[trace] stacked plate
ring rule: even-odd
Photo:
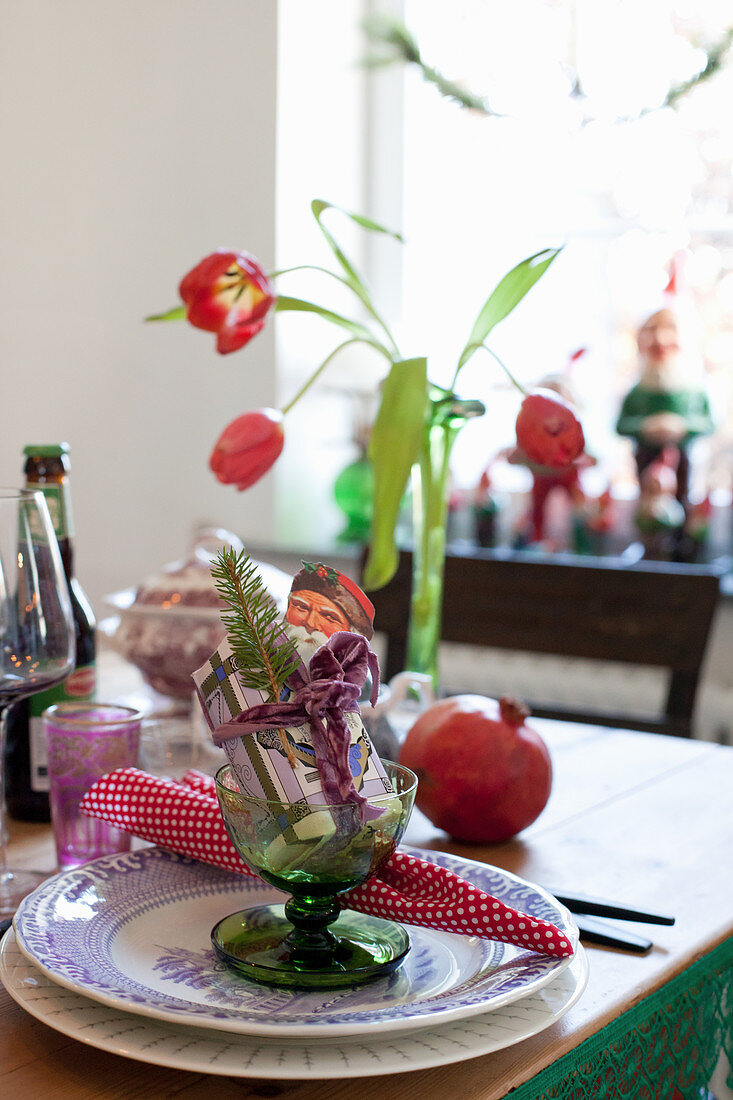
[[[499,869],[441,853],[415,852],[466,878],[509,905],[559,925],[577,948],[572,959],[555,959],[480,938],[410,927],[411,950],[404,964],[391,976],[352,990],[303,992],[262,987],[234,975],[215,959],[209,940],[210,929],[223,915],[238,909],[285,899],[266,884],[149,847],[133,853],[106,857],[48,880],[22,904],[0,950],[0,976],[12,997],[29,1013],[62,1033],[101,1049],[163,1066],[229,1076],[290,1079],[356,1077],[406,1071],[465,1060],[510,1046],[550,1026],[575,1004],[587,982],[587,963],[571,914],[546,892]]]

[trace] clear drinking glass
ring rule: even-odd
[[[75,656],[74,627],[67,583],[54,530],[43,493],[0,488],[0,776],[2,792],[0,799],[0,916],[6,917],[14,913],[20,901],[47,876],[37,872],[8,870],[6,863],[4,768],[5,720],[8,707],[21,698],[49,688],[63,681],[73,671]]]

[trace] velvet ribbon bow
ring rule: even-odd
[[[351,736],[346,717],[346,711],[358,710],[358,701],[370,672],[372,679],[371,705],[376,703],[379,687],[379,669],[377,657],[363,636],[353,632],[340,631],[333,634],[325,645],[321,646],[312,657],[308,669],[302,664],[287,678],[291,693],[286,701],[259,704],[245,710],[216,729],[212,739],[217,746],[229,739],[271,728],[308,726],[324,793],[330,803],[355,803],[366,808],[366,799],[354,789],[348,758]],[[380,811],[374,811],[366,817],[378,815]]]

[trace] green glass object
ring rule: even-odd
[[[407,643],[407,670],[432,676],[434,689],[438,690],[438,652],[441,624],[450,460],[452,449],[459,432],[468,419],[484,414],[486,408],[480,401],[459,399],[453,394],[433,387],[426,427],[426,436],[420,459],[413,468],[412,477],[413,521],[413,568],[411,601]]]
[[[355,804],[307,804],[307,812],[293,827],[284,815],[291,804],[246,796],[240,793],[228,764],[216,775],[217,793],[225,825],[235,847],[251,869],[267,882],[291,895],[285,905],[266,905],[236,912],[224,918],[212,929],[212,943],[219,959],[251,980],[273,985],[301,988],[335,988],[355,985],[388,974],[405,958],[410,946],[408,934],[398,923],[339,909],[337,897],[372,877],[397,848],[409,818],[418,784],[414,773],[399,765],[383,762],[394,791],[368,800],[383,813],[364,825]]]
[[[366,543],[369,538],[373,512],[374,477],[371,464],[365,453],[349,464],[339,473],[334,484],[334,497],[337,505],[347,518],[346,526],[338,537],[340,542]]]

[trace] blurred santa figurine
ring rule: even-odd
[[[677,541],[683,530],[686,518],[685,509],[677,497],[678,486],[677,469],[681,453],[675,447],[667,447],[662,450],[658,458],[645,467],[640,477],[640,492],[635,521],[643,540],[646,557],[667,560],[674,558]]]
[[[678,453],[675,497],[684,507],[688,508],[689,464],[687,448],[693,438],[711,433],[714,428],[707,396],[702,387],[690,379],[689,357],[690,349],[684,340],[679,300],[680,258],[676,257],[672,264],[671,274],[661,306],[646,319],[638,331],[637,340],[640,362],[640,374],[637,383],[624,398],[616,426],[617,433],[635,440],[635,457],[640,487],[644,471],[652,464],[659,461],[665,448],[674,447]]]
[[[478,545],[483,548],[492,548],[496,544],[498,507],[492,491],[491,462],[482,474],[478,483],[473,492],[472,509],[475,539]]]

